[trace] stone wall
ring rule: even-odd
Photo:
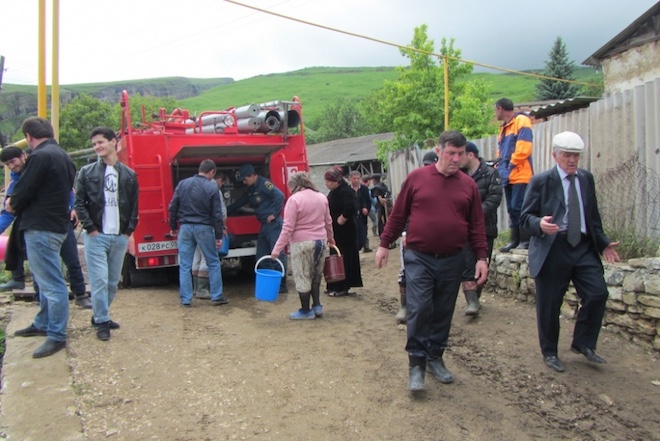
[[[605,279],[608,285],[609,297],[603,324],[605,329],[621,334],[637,344],[660,351],[660,257],[633,259],[626,262],[612,265],[605,263]],[[494,253],[490,268],[488,285],[486,289],[499,295],[511,297],[519,301],[535,302],[535,289],[534,280],[530,277],[527,262],[527,250],[513,250],[509,253]],[[562,308],[562,316],[575,319],[579,305],[579,300],[572,284],[568,289]]]

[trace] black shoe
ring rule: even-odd
[[[409,376],[408,387],[409,391],[414,392],[425,391],[425,386],[424,382],[425,378],[425,368],[420,365],[415,366],[409,366]]]
[[[284,283],[282,286],[281,284],[278,293],[283,294],[289,293],[288,288]]]
[[[110,331],[110,322],[106,322],[104,323],[99,323],[97,326],[97,338],[100,340],[104,341],[108,341],[109,340],[111,336]]]
[[[24,337],[41,336],[46,336],[48,332],[40,330],[33,325],[35,324],[32,324],[28,327],[15,331],[14,336]]]
[[[193,306],[189,303],[181,303],[181,307],[186,308],[190,308]]]
[[[62,349],[66,347],[66,341],[57,341],[49,339],[45,339],[47,340],[38,348],[37,348],[33,354],[33,358],[41,358],[49,356],[54,354]]]
[[[216,306],[223,305],[229,303],[229,299],[223,296],[222,296],[215,300],[211,300],[211,305]]]
[[[544,359],[545,364],[552,369],[558,372],[564,372],[565,368],[563,364],[559,359],[557,356],[545,356]]]
[[[109,328],[114,330],[119,329],[120,329],[120,325],[117,323],[111,320],[107,323],[109,323]],[[99,323],[95,322],[95,320],[93,316],[92,315],[91,322],[92,326],[93,326],[98,328],[100,325]]]
[[[427,359],[426,370],[432,374],[437,380],[444,384],[448,384],[454,382],[454,377],[452,373],[447,369],[443,362],[442,358],[435,358],[433,359]]]
[[[74,300],[75,305],[80,307],[84,309],[92,309],[92,305],[90,297],[83,294],[84,295],[75,295],[75,302]]]
[[[587,360],[594,363],[602,364],[606,364],[607,362],[605,359],[597,355],[593,349],[571,345],[571,352],[578,353],[584,355]]]
[[[373,251],[371,248],[365,246],[363,249],[364,254],[365,253],[369,253]]]

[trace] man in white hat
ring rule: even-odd
[[[545,364],[556,372],[563,372],[565,367],[558,357],[559,320],[560,310],[569,282],[573,282],[581,303],[574,329],[571,351],[583,354],[591,363],[607,363],[595,351],[608,295],[600,254],[611,264],[620,260],[615,248],[621,242],[611,242],[604,232],[597,204],[593,174],[583,169],[578,169],[578,163],[585,144],[580,136],[572,132],[562,132],[553,137],[552,154],[557,166],[533,177],[524,198],[521,215],[521,225],[531,236],[529,251],[529,269],[531,276],[535,278],[537,321],[540,344]]]

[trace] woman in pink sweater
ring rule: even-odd
[[[283,226],[279,237],[271,253],[271,258],[276,259],[287,244],[290,244],[290,257],[296,289],[299,293],[301,304],[301,309],[289,315],[291,320],[312,319],[322,316],[323,310],[320,301],[320,287],[328,244],[335,245],[332,226],[327,197],[321,194],[305,173],[296,173],[290,176],[287,184],[291,194],[285,205],[284,211]],[[313,303],[310,309],[310,297]]]

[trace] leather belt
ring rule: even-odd
[[[416,250],[407,246],[406,248],[416,252],[417,253],[430,257],[437,259],[440,259],[447,258],[455,256],[461,252],[462,250],[455,253],[447,253],[443,254],[439,253],[428,253]]]

